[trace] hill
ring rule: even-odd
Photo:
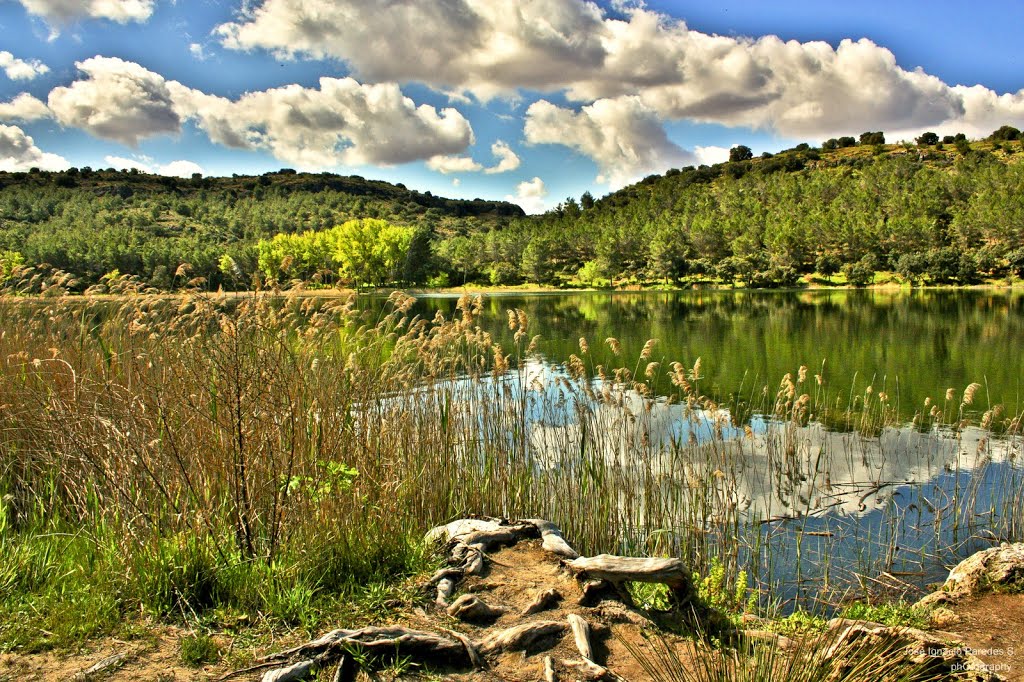
[[[812,274],[860,285],[872,282],[877,272],[889,272],[916,283],[967,284],[1024,274],[1024,169],[1021,142],[1016,140],[1001,143],[988,141],[947,145],[865,145],[827,150],[802,145],[786,152],[709,166],[681,168],[648,178],[596,201],[587,194],[579,201],[568,199],[543,217],[514,222],[493,247],[495,236],[483,234],[454,239],[480,243],[465,252],[509,254],[476,264],[471,278],[507,273],[536,282],[575,282],[587,284],[711,281],[727,284],[739,281],[749,286],[789,286]]]
[[[0,173],[0,284],[21,264],[55,268],[65,290],[81,291],[113,272],[136,277],[144,285],[167,290],[190,282],[211,288],[250,287],[268,272],[259,266],[259,245],[278,235],[309,234],[292,247],[324,242],[319,236],[350,219],[376,218],[415,230],[402,265],[391,270],[393,283],[442,285],[477,282],[501,286],[526,282],[571,286],[713,283],[757,287],[790,286],[810,280],[865,285],[884,277],[919,283],[964,285],[1024,276],[1024,143],[1015,129],[1002,129],[985,141],[922,139],[916,144],[882,144],[881,132],[859,144],[852,138],[826,141],[820,149],[806,145],[756,158],[745,148],[734,149],[730,163],[668,170],[596,200],[588,193],[577,200],[571,197],[543,216],[525,216],[519,207],[505,202],[451,200],[356,176],[298,173],[288,169],[259,176],[168,178],[134,172],[76,170],[59,173]],[[325,285],[339,281],[333,255],[302,254],[303,268],[289,271],[287,256],[276,278],[281,281],[323,272]],[[12,288],[38,291],[39,284]]]
[[[82,168],[61,172],[0,173],[0,282],[16,260],[31,265],[46,264],[75,277],[71,290],[81,290],[113,271],[137,276],[143,284],[165,289],[184,282],[174,274],[187,262],[190,278],[201,277],[211,289],[226,284],[220,261],[227,254],[245,273],[256,271],[256,243],[277,234],[326,229],[350,219],[372,217],[413,228],[434,240],[498,228],[524,213],[518,206],[504,202],[451,200],[388,183],[351,176],[298,173],[287,169],[258,176],[186,179],[120,171]]]

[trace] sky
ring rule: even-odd
[[[890,141],[909,140],[924,131],[982,137],[1005,123],[1024,128],[1024,3],[939,0],[832,2],[793,0],[646,0],[210,0],[0,0],[0,170],[129,167],[176,176],[254,174],[285,168],[363,175],[450,197],[508,199],[535,213],[589,190],[596,197],[668,168],[723,161],[733,145],[745,144],[758,153],[881,129]]]

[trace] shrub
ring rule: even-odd
[[[862,287],[866,286],[872,282],[874,277],[874,270],[868,261],[863,258],[861,260],[853,263],[847,263],[842,267],[842,271],[848,282],[855,287]]]

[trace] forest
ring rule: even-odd
[[[529,283],[570,287],[736,285],[755,288],[803,286],[810,282],[864,286],[878,281],[965,285],[1024,277],[1024,147],[1020,131],[1005,125],[983,141],[927,133],[912,143],[886,144],[882,132],[839,138],[756,157],[746,146],[734,147],[726,164],[671,169],[596,200],[590,193],[563,201],[543,215],[527,217],[519,207],[507,202],[451,200],[363,177],[300,173],[288,168],[258,176],[172,178],[132,171],[79,169],[57,172],[0,173],[0,287],[12,292],[39,293],[44,290],[102,293],[115,281],[131,280],[146,289],[169,290],[185,287],[236,290],[295,285],[314,287],[510,285]]]

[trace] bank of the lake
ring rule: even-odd
[[[803,291],[799,292],[600,292],[472,297],[310,297],[299,291],[279,296],[147,296],[2,300],[0,478],[2,498],[0,592],[5,614],[0,629],[4,648],[22,651],[72,647],[86,640],[153,624],[183,624],[200,636],[274,637],[287,630],[312,634],[328,625],[380,623],[423,604],[412,584],[439,565],[421,540],[427,528],[467,514],[554,519],[583,554],[675,555],[737,608],[765,616],[847,613],[846,598],[913,601],[952,565],[977,550],[1020,535],[1020,411],[1011,398],[1020,372],[1021,298],[1016,292]]]

